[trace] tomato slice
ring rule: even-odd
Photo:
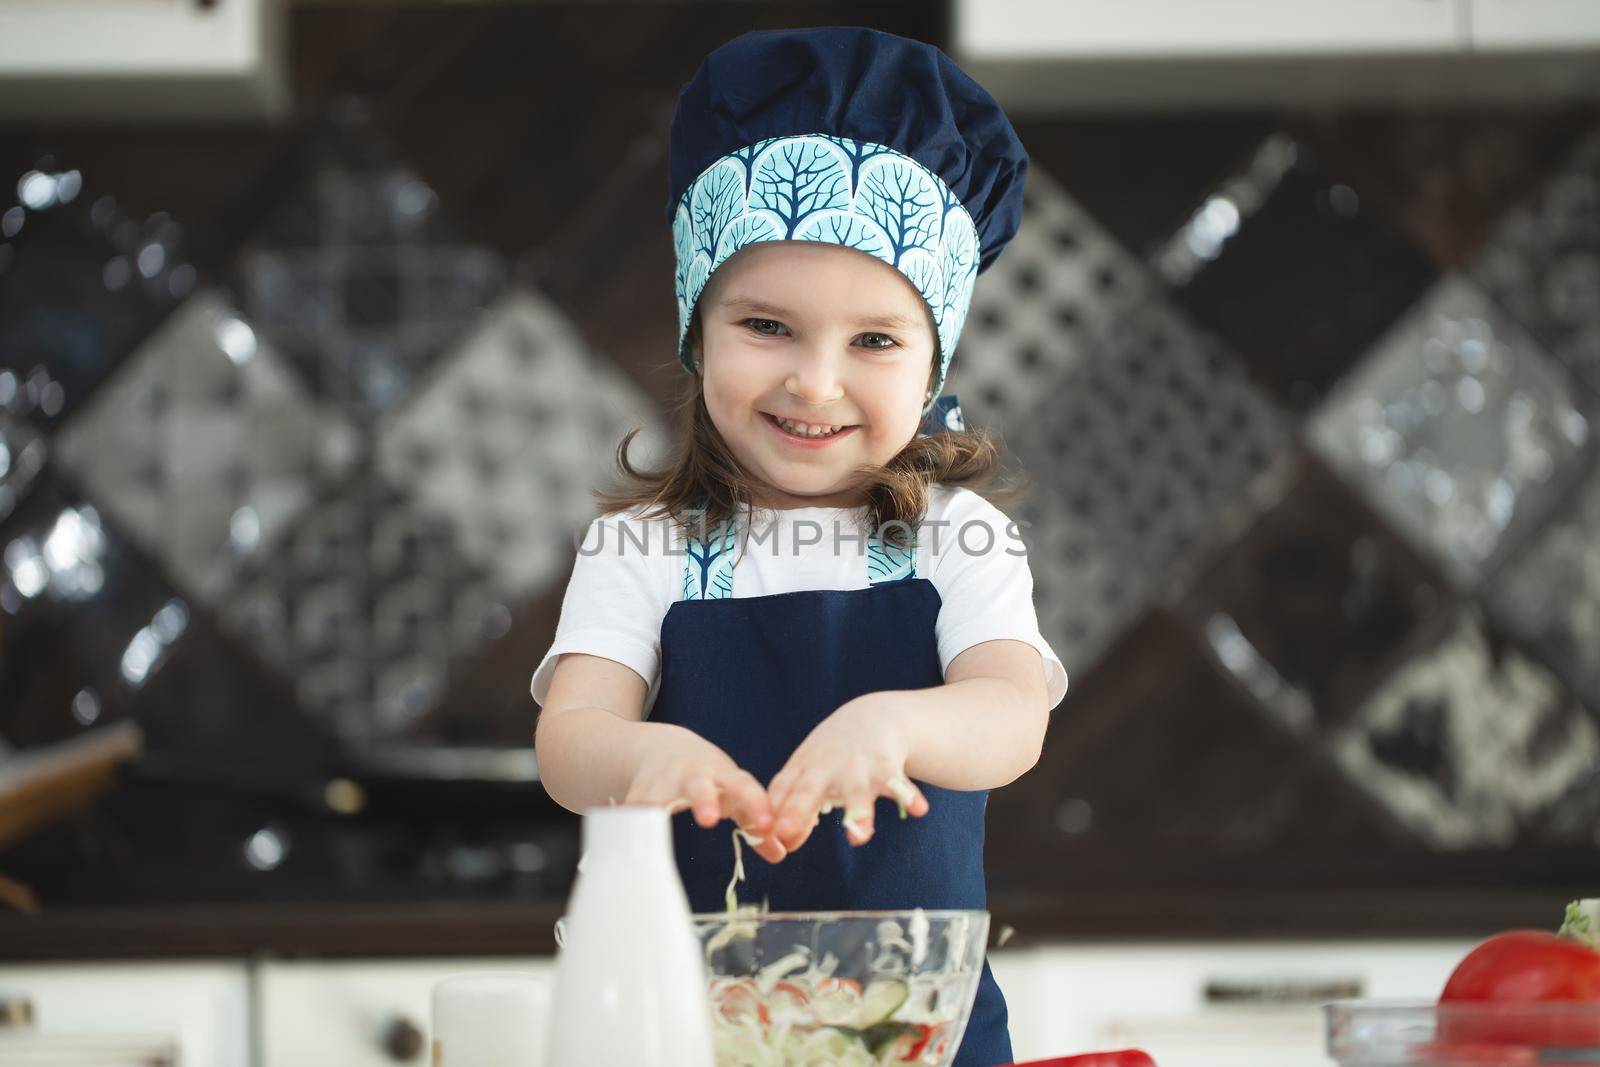
[[[769,1010],[757,991],[750,983],[742,980],[731,980],[714,986],[710,994],[715,1008],[726,1021],[736,1022],[748,1015],[754,1015],[763,1026],[769,1026],[772,1022]]]

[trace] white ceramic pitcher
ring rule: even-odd
[[[624,806],[592,809],[585,814],[582,829],[583,857],[564,923],[564,943],[557,960],[547,1061],[554,1067],[713,1067],[706,975],[700,943],[693,932],[687,898],[674,863],[668,814],[664,809]]]

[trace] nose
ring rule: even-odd
[[[808,348],[797,356],[785,383],[786,390],[802,402],[815,405],[826,404],[842,398],[843,392],[840,361],[836,354]]]

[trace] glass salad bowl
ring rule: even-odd
[[[985,957],[990,914],[981,910],[867,912],[719,913],[693,915],[693,925],[705,948],[717,1067],[877,1067],[890,1064],[950,1067],[968,1022]]]
[[[1600,1002],[1482,1003],[1364,999],[1333,1002],[1325,1007],[1328,1055],[1342,1067],[1502,1067],[1600,1063]]]

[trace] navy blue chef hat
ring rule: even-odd
[[[680,360],[694,371],[687,333],[696,303],[712,272],[741,248],[760,241],[815,240],[857,248],[899,269],[926,299],[937,328],[940,366],[926,413],[953,429],[962,429],[954,398],[938,399],[968,310],[976,275],[992,264],[1020,226],[1028,156],[1001,108],[988,93],[935,46],[862,27],[823,28],[750,32],[712,51],[680,94],[671,130],[667,214],[674,231]]]

